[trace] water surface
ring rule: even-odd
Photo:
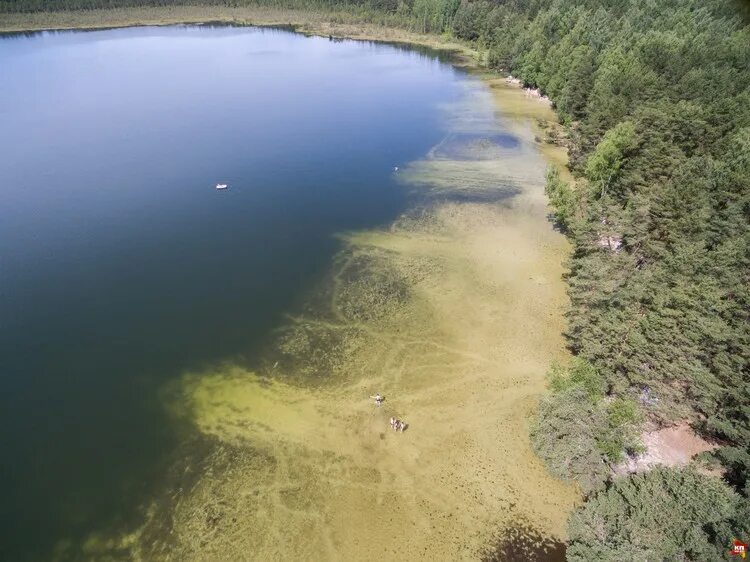
[[[463,96],[466,77],[432,55],[389,46],[305,37],[281,31],[223,27],[166,27],[0,37],[0,323],[0,408],[2,527],[0,558],[14,560],[49,558],[52,552],[66,553],[92,533],[132,523],[163,480],[176,448],[195,430],[169,416],[161,397],[170,380],[227,361],[253,368],[285,315],[298,313],[310,288],[321,283],[342,243],[334,234],[388,224],[406,207],[406,192],[391,170],[420,157],[444,138],[444,114],[439,108]],[[215,191],[217,181],[230,184],[226,192]],[[515,140],[502,138],[499,146],[514,147]]]

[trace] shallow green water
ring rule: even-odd
[[[0,559],[44,559],[67,541],[75,543],[92,532],[127,523],[164,478],[175,448],[191,436],[165,413],[159,390],[182,373],[229,360],[250,367],[285,314],[297,312],[308,289],[322,278],[339,246],[335,233],[389,223],[405,206],[405,190],[397,184],[393,169],[421,156],[444,136],[440,105],[459,98],[466,77],[433,55],[382,45],[304,37],[281,31],[223,27],[167,27],[0,37],[0,191],[0,424],[2,451],[2,530]],[[216,182],[229,183],[228,191],[215,191]]]

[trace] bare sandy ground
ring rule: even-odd
[[[647,471],[657,466],[681,467],[690,464],[697,455],[719,448],[719,443],[707,441],[694,432],[687,422],[683,422],[674,426],[650,430],[642,433],[641,440],[645,449],[643,453],[634,458],[628,458],[617,466],[614,470],[616,475],[623,475]]]

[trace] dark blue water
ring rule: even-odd
[[[168,27],[0,37],[0,360],[1,516],[0,557],[7,560],[46,559],[56,546],[128,520],[163,475],[170,453],[185,436],[171,423],[159,399],[159,389],[181,373],[230,358],[252,363],[285,313],[293,312],[307,291],[322,278],[339,246],[334,233],[390,222],[403,207],[405,195],[393,179],[392,168],[421,156],[442,137],[439,105],[460,96],[462,76],[432,55],[390,46],[304,37],[282,31],[224,27]],[[230,184],[226,192],[215,191],[217,181]]]

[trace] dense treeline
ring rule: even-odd
[[[17,12],[27,13],[32,12],[51,11],[105,9],[142,6],[163,6],[176,4],[167,0],[45,0],[0,0],[0,12],[12,13]],[[207,0],[201,4],[207,5],[220,3],[212,0]],[[179,4],[194,4],[188,0]]]
[[[572,303],[569,336],[572,349],[605,379],[602,396],[633,401],[651,417],[661,419],[692,418],[702,429],[728,442],[720,452],[733,483],[747,493],[750,439],[750,384],[748,380],[750,287],[750,31],[730,2],[661,1],[658,12],[644,2],[614,3],[610,9],[585,2],[550,2],[531,19],[501,27],[505,33],[491,45],[491,58],[552,96],[573,140],[571,164],[579,179],[573,190],[552,173],[548,180],[548,192],[556,208],[557,217],[576,244],[569,280]],[[567,398],[557,391],[547,404]],[[492,10],[478,17],[479,22],[491,17]]]
[[[390,23],[425,32],[448,33],[479,46],[491,67],[506,70],[552,97],[568,136],[575,186],[568,185],[552,170],[546,186],[558,221],[575,244],[568,279],[572,307],[569,317],[569,343],[577,358],[569,368],[556,367],[531,436],[536,448],[556,475],[577,480],[590,500],[571,520],[571,557],[581,559],[711,559],[719,556],[730,527],[739,534],[742,518],[736,493],[750,495],[750,140],[750,30],[746,5],[730,0],[371,0],[303,0],[229,1],[200,0],[186,3],[354,10],[361,16],[387,14]],[[611,483],[609,466],[639,448],[638,435],[644,418],[663,422],[689,418],[697,429],[724,442],[717,453],[735,493],[694,474],[665,470]],[[174,4],[165,0],[0,0],[0,12]],[[643,539],[649,529],[639,528],[623,514],[646,513],[658,526],[660,506],[650,504],[654,493],[672,502],[683,518],[673,517],[675,541],[663,549]],[[619,537],[592,537],[587,534],[602,513],[620,522],[599,525]],[[690,524],[702,516],[713,527],[698,532]],[[623,549],[609,552],[601,545],[614,540]],[[690,534],[691,542],[680,551],[679,541]],[[634,540],[645,549],[628,551]]]
[[[747,500],[720,504],[731,507],[718,514],[719,496],[705,497],[710,484],[688,485],[680,471],[663,471],[609,484],[609,465],[639,448],[636,429],[643,416],[659,422],[689,418],[697,428],[726,444],[716,452],[724,465],[728,482],[747,498],[750,464],[750,31],[742,6],[728,1],[667,0],[659,2],[589,2],[538,1],[519,11],[517,5],[464,4],[453,19],[456,34],[487,45],[491,64],[505,68],[551,96],[571,138],[571,166],[577,180],[574,189],[551,170],[546,187],[559,221],[576,245],[568,281],[572,303],[568,336],[577,362],[552,374],[551,394],[544,399],[531,436],[536,448],[555,474],[577,480],[590,496],[585,508],[571,519],[571,559],[719,559],[724,554],[730,532],[747,535]],[[645,544],[648,528],[625,532],[646,510],[651,511],[654,525],[679,525],[673,536],[684,538],[697,521],[717,526],[689,546]],[[690,506],[659,519],[664,506],[648,506],[654,492],[663,504],[668,496]],[[591,525],[595,524],[613,535],[591,536]],[[623,545],[619,550],[607,551],[611,544]],[[686,513],[681,524],[675,513]]]
[[[0,0],[0,13],[25,13],[59,11],[90,10],[135,7],[203,6],[242,7],[249,7],[256,6],[286,8],[313,9],[321,11],[329,11],[338,9],[349,10],[353,8],[360,8],[374,16],[398,12],[399,3],[395,0],[353,0],[349,1],[329,0],[170,0]],[[408,8],[399,12],[403,17],[403,24],[408,25],[413,19]],[[456,0],[456,9],[459,1]]]
[[[571,516],[569,523],[570,544],[567,550],[567,559],[572,562],[672,561],[684,560],[709,561],[727,559],[728,546],[736,536],[747,536],[750,511],[742,497],[714,477],[700,474],[691,469],[683,470],[657,468],[647,473],[616,480],[606,490],[592,497]]]

